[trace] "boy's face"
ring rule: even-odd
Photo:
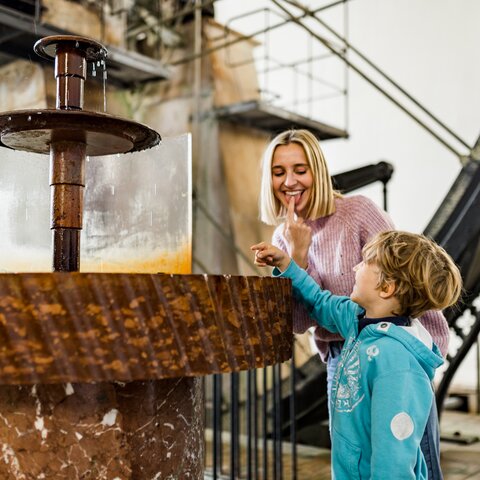
[[[367,263],[363,261],[354,267],[355,277],[355,283],[352,292],[350,296],[351,300],[363,307],[367,312],[378,305],[380,300],[380,288],[378,287],[380,276],[380,271],[377,265],[373,262]]]

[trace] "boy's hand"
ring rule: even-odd
[[[292,257],[297,264],[302,268],[306,268],[308,265],[308,251],[312,238],[312,232],[310,227],[304,223],[304,220],[300,217],[295,218],[295,214],[294,210],[295,206],[295,202],[293,198],[291,198],[288,206],[284,232],[285,237],[289,244]]]
[[[263,267],[268,265],[269,266],[277,267],[279,270],[283,271],[287,268],[289,264],[291,259],[285,252],[274,246],[265,242],[261,242],[261,243],[251,246],[251,250],[255,251],[255,259],[254,261],[255,265]]]

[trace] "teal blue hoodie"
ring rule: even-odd
[[[436,368],[444,362],[436,345],[431,342],[431,338],[418,320],[413,320],[410,327],[402,327],[386,321],[366,326],[358,334],[358,317],[365,311],[347,297],[333,295],[319,286],[307,273],[292,261],[284,272],[274,269],[273,275],[291,278],[294,295],[306,305],[311,316],[322,326],[332,332],[341,334],[345,342],[333,382],[330,408],[332,436],[332,464],[333,480],[390,480],[427,479],[427,469],[420,445],[433,400],[432,381]]]

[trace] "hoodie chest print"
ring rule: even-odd
[[[380,353],[380,351],[376,345],[372,345],[366,349],[366,352],[368,359],[369,362]]]
[[[342,355],[333,380],[332,390],[333,408],[339,412],[351,412],[358,406],[365,396],[360,382],[361,378],[359,352],[361,342],[357,342],[350,351],[344,356]]]

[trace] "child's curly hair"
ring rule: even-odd
[[[395,296],[399,302],[401,311],[395,313],[399,315],[417,318],[429,310],[440,310],[455,304],[458,300],[462,291],[462,279],[459,269],[446,251],[433,241],[423,235],[400,231],[386,231],[378,234],[364,246],[362,253],[365,262],[377,265],[380,271],[380,275],[378,287],[381,288],[394,281],[395,286]]]

